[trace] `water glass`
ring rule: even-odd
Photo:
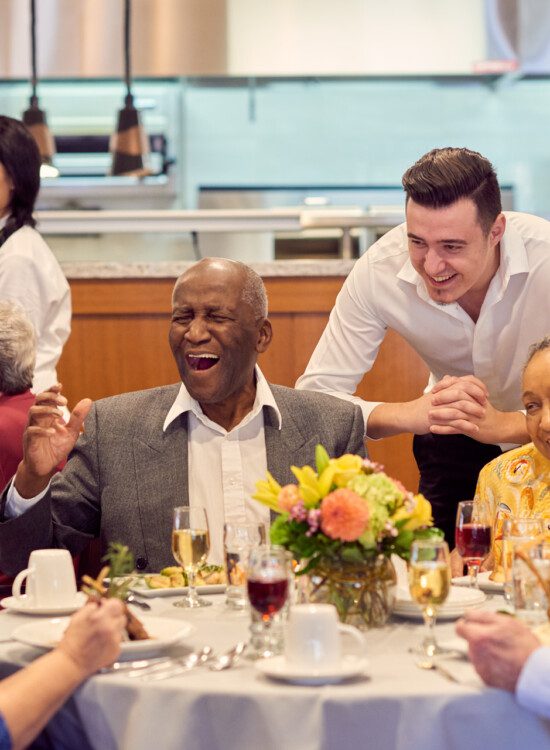
[[[226,604],[233,609],[242,610],[247,606],[246,583],[246,573],[250,554],[253,549],[261,545],[265,545],[266,539],[266,529],[264,524],[256,523],[239,523],[229,522],[224,524],[224,552],[227,581],[226,596]]]
[[[516,516],[512,516],[505,519],[502,525],[502,553],[501,562],[503,570],[504,580],[504,597],[509,602],[513,602],[513,590],[514,588],[512,570],[514,557],[514,550],[519,545],[524,545],[538,538],[542,539],[544,532],[543,520],[539,517],[524,518]],[[496,558],[494,563],[499,564]]]
[[[513,594],[513,602],[516,615],[532,627],[547,622],[550,599],[550,544],[531,541],[515,545],[513,555],[512,572]]]

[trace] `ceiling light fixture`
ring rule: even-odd
[[[35,0],[30,0],[30,26],[31,48],[31,66],[32,70],[31,81],[32,91],[29,103],[29,108],[23,112],[22,119],[24,124],[28,128],[35,140],[39,149],[41,160],[40,177],[56,177],[60,174],[58,170],[53,164],[53,157],[55,153],[55,143],[47,124],[46,112],[42,110],[38,106],[37,85],[36,44],[36,23]]]
[[[125,0],[124,31],[124,52],[126,95],[124,108],[119,111],[117,129],[111,138],[110,149],[112,156],[111,175],[125,175],[144,176],[151,173],[144,163],[144,158],[149,152],[148,140],[140,123],[139,113],[135,107],[131,87],[130,42],[131,18],[131,0]]]

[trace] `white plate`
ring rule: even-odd
[[[138,585],[130,587],[130,590],[141,597],[148,598],[162,597],[183,595],[187,593],[189,587],[180,587],[161,589],[151,589],[146,586]],[[219,584],[217,585],[204,585],[195,587],[199,595],[205,595],[223,593],[226,588],[226,584]]]
[[[59,615],[70,614],[80,608],[86,603],[87,597],[83,592],[77,592],[73,605],[57,606],[35,606],[30,604],[25,594],[21,598],[12,597],[8,597],[1,600],[0,605],[7,610],[18,613],[33,615]]]
[[[462,587],[451,586],[448,598],[444,604],[437,611],[437,620],[454,619],[461,617],[468,608],[478,606],[484,602],[486,598],[485,594],[481,591]],[[402,590],[398,590],[393,612],[400,616],[412,619],[422,619],[422,612],[418,604],[411,599],[408,591]]]
[[[195,628],[189,623],[181,620],[153,617],[144,615],[139,618],[152,638],[140,641],[123,641],[119,660],[132,659],[137,655],[144,656],[152,656],[162,651],[188,636]],[[15,629],[12,634],[13,639],[24,644],[47,649],[54,648],[59,642],[70,620],[67,616],[43,621],[24,624]]]
[[[255,668],[265,675],[271,678],[300,685],[313,685],[333,684],[364,674],[369,665],[367,659],[360,658],[356,655],[347,655],[342,658],[340,667],[322,668],[314,670],[297,667],[288,662],[284,656],[279,656],[257,660],[254,664]]]
[[[479,588],[483,591],[491,593],[503,593],[504,589],[504,582],[497,582],[489,580],[491,573],[490,571],[483,571],[478,574],[478,582]],[[463,576],[461,577],[456,577],[452,579],[452,584],[458,586],[469,587],[469,576]]]

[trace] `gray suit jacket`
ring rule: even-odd
[[[179,384],[111,397],[95,402],[86,420],[86,429],[79,439],[63,471],[55,476],[45,497],[19,518],[0,522],[0,570],[13,575],[26,566],[30,552],[34,549],[54,546],[67,548],[74,554],[79,553],[92,538],[100,536],[102,549],[111,541],[119,541],[128,545],[135,555],[141,570],[158,570],[173,563],[170,546],[173,506],[188,504],[188,480],[187,415],[182,415],[163,432],[163,423],[179,389]],[[317,443],[323,444],[332,457],[348,453],[364,453],[364,423],[361,410],[351,403],[323,394],[271,385],[282,419],[282,430],[276,428],[272,409],[264,408],[265,437],[268,469],[279,482],[284,484],[295,480],[290,471],[290,465],[314,465],[314,451]],[[1,500],[0,513],[3,520],[6,491]]]

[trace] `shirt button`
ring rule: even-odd
[[[143,557],[138,557],[136,561],[136,568],[139,570],[143,570],[147,567],[148,563],[148,562],[147,558]]]

